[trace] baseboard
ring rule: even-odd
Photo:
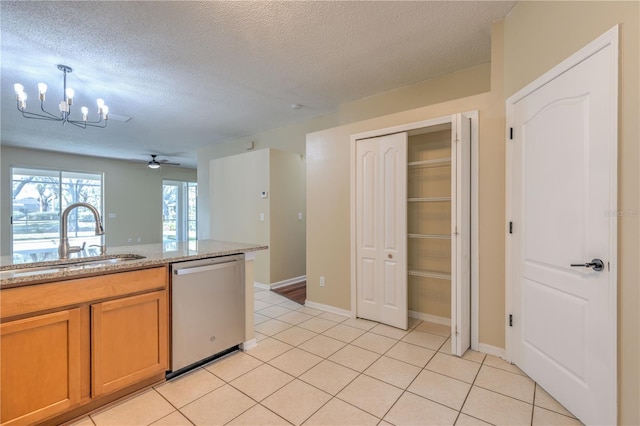
[[[241,350],[244,351],[250,350],[251,349],[257,346],[257,342],[255,338],[252,339],[239,345]]]
[[[274,283],[270,284],[270,288],[271,290],[290,285],[299,283],[305,281],[306,281],[306,275],[301,276],[293,278]]]
[[[320,310],[338,315],[344,316],[349,318],[353,317],[351,311],[343,309],[328,305],[326,305],[311,301],[307,299],[305,302],[304,306],[311,308]]]
[[[451,320],[448,318],[433,315],[415,311],[408,311],[409,318],[415,318],[420,320],[447,326],[451,326]]]
[[[300,283],[298,282],[306,281],[306,275],[301,276],[285,280],[270,284],[267,284],[255,281],[253,286],[265,290],[271,290],[290,285]]]
[[[505,349],[486,344],[481,343],[480,342],[478,346],[479,352],[498,357],[502,359],[505,359],[506,355],[505,353]]]

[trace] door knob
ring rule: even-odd
[[[582,267],[591,268],[595,271],[602,271],[604,268],[604,264],[602,260],[598,259],[593,259],[591,262],[575,264],[572,264],[569,266],[574,267]]]

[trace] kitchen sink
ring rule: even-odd
[[[144,259],[145,256],[130,254],[113,255],[99,256],[85,258],[63,259],[55,261],[8,265],[0,268],[0,273],[9,273],[13,275],[49,272],[54,273],[62,270],[83,269],[86,267],[95,267],[111,265],[130,261]]]

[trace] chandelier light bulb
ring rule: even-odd
[[[103,109],[102,110],[103,117],[106,121],[108,118],[109,107],[107,105],[103,105],[101,109]]]
[[[15,83],[14,86],[14,88],[16,96],[17,96],[24,92],[24,87],[23,85],[19,83]]]
[[[86,106],[82,106],[84,107],[81,107],[82,117],[83,115],[83,121],[87,121],[88,113],[88,108]]]
[[[65,92],[66,93],[67,101],[69,105],[72,105],[72,101],[75,93],[74,89],[70,88],[67,88]]]
[[[21,92],[17,95],[18,101],[19,106],[18,104],[19,109],[24,109],[26,108],[26,104],[27,96],[26,92]]]
[[[39,95],[40,100],[43,101],[45,100],[45,94],[47,90],[47,86],[46,84],[41,82],[42,83],[38,83],[38,87]]]

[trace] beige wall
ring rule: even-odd
[[[490,91],[491,85],[491,64],[487,63],[470,68],[421,82],[413,85],[346,103],[339,107],[339,124],[346,124],[407,110],[421,107],[428,104],[434,104]]]
[[[270,170],[270,192],[269,196],[271,209],[270,225],[271,229],[270,247],[271,253],[271,268],[270,283],[275,283],[299,277],[306,276],[306,223],[305,186],[305,158],[300,154],[271,149]],[[297,218],[300,212],[302,219]]]
[[[148,169],[145,165],[115,160],[1,146],[0,151],[1,162],[0,173],[0,196],[3,214],[1,237],[1,254],[7,256],[10,252],[10,225],[6,217],[11,202],[10,183],[11,166],[59,169],[76,171],[104,173],[104,212],[107,217],[103,218],[106,232],[106,244],[111,247],[128,245],[128,238],[132,239],[132,244],[138,244],[138,237],[142,243],[157,243],[162,241],[162,180],[167,179],[187,181],[196,181],[196,170],[172,167],[163,167],[157,170]],[[116,219],[108,219],[108,213],[116,213]]]
[[[306,270],[305,259],[305,174],[304,161],[301,155],[274,149],[263,149],[211,160],[209,170],[210,181],[209,186],[211,221],[210,226],[212,239],[268,245],[270,249],[256,252],[255,271],[255,280],[260,283],[271,284],[304,276]],[[268,193],[267,198],[260,198],[263,191]],[[264,213],[264,221],[260,220],[260,213]],[[298,213],[302,213],[302,220],[298,220]]]
[[[269,221],[271,217],[269,199],[262,199],[259,194],[263,191],[269,191],[270,182],[269,165],[269,150],[258,150],[232,156],[211,160],[210,165],[210,200],[209,209],[211,213],[211,238],[224,241],[231,241],[264,245],[269,245],[270,237]],[[257,252],[254,267],[254,275],[257,282],[270,283],[270,263],[271,249]],[[264,213],[265,221],[259,221],[260,213]]]
[[[638,305],[640,301],[639,281],[640,270],[640,218],[637,213],[640,209],[640,123],[640,106],[639,68],[640,38],[639,29],[640,3],[636,1],[617,2],[608,1],[604,2],[520,2],[505,19],[505,97],[509,96],[615,25],[620,23],[619,138],[619,171],[618,288],[619,424],[640,425],[640,319]]]
[[[313,133],[307,135],[307,194],[314,194],[307,197],[308,224],[307,229],[307,299],[350,311],[350,173],[349,152],[350,136],[354,134],[477,109],[479,113],[479,245],[480,277],[479,335],[482,343],[500,348],[504,347],[504,229],[505,214],[504,195],[504,105],[501,80],[494,80],[494,74],[500,77],[502,64],[502,24],[497,22],[493,27],[492,45],[492,67],[498,70],[492,74],[491,92],[429,105],[440,100],[439,95],[432,99],[426,96],[421,100],[426,106]],[[451,93],[459,93],[456,79],[446,76],[430,82],[445,93],[447,85],[453,85]],[[408,97],[407,104],[415,103],[410,90],[402,90]],[[361,103],[363,110],[377,111],[376,104],[367,106]],[[319,276],[325,276],[325,287],[319,287]],[[384,96],[377,96],[371,101],[384,102]],[[398,93],[392,92],[387,96],[395,97]]]

